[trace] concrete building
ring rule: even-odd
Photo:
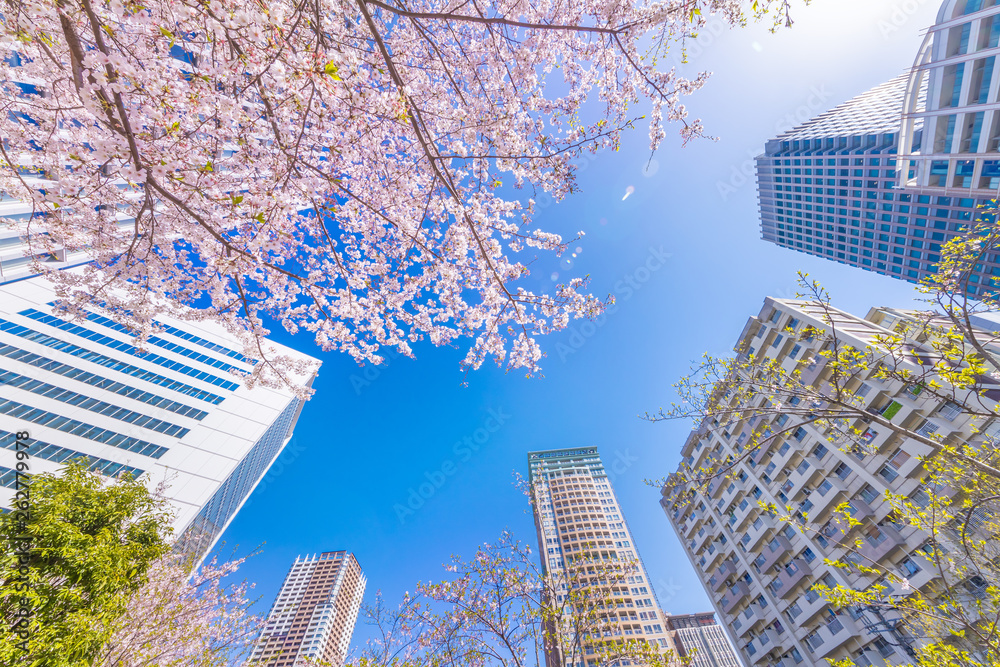
[[[332,551],[312,556],[298,557],[292,566],[269,613],[265,628],[252,653],[251,662],[269,667],[290,667],[300,658],[310,658],[334,665],[342,665],[345,661],[365,590],[366,579],[354,555],[344,551]]]
[[[741,667],[741,663],[735,654],[723,629],[716,621],[714,612],[674,615],[668,616],[668,627],[673,633],[674,642],[681,657],[690,657],[691,667]]]
[[[661,504],[744,664],[755,666],[827,665],[829,660],[851,657],[857,665],[909,664],[918,639],[908,635],[895,612],[865,607],[833,608],[811,586],[842,584],[860,591],[884,584],[887,595],[908,595],[918,590],[931,595],[937,576],[924,551],[929,536],[915,527],[891,522],[886,489],[926,507],[925,471],[918,458],[931,452],[930,447],[879,426],[863,430],[863,449],[840,439],[830,424],[817,426],[805,416],[769,411],[720,425],[717,421],[700,423],[682,447],[683,464],[699,469],[709,461],[737,460],[731,474],[698,488],[670,479],[662,489]],[[799,368],[804,386],[821,386],[830,373],[826,358],[816,354],[825,340],[803,328],[830,329],[816,303],[768,298],[758,316],[749,319],[735,348],[740,358],[772,359],[787,371]],[[950,440],[980,438],[997,431],[998,424],[980,424],[983,433],[975,435],[968,416],[954,405],[921,391],[921,386],[876,378],[874,368],[855,379],[850,390],[862,400],[865,408],[922,435],[936,433]],[[899,324],[913,317],[909,312],[875,307],[863,318],[831,309],[839,341],[858,350],[877,345],[877,337],[901,331]],[[910,593],[887,580],[825,565],[823,559],[847,559],[846,545],[862,539],[861,554],[908,581]],[[761,506],[791,507],[794,515],[811,529],[802,533]],[[781,436],[769,438],[753,455],[740,456],[750,435],[768,428]],[[861,525],[843,528],[833,510],[848,501]],[[919,372],[918,357],[929,349],[924,340],[906,338],[914,353],[911,371]],[[772,398],[761,393],[742,405],[759,407]],[[797,405],[800,399],[790,396],[788,404]]]
[[[149,339],[146,353],[136,351],[128,330],[93,310],[84,322],[71,322],[52,313],[54,291],[43,277],[0,284],[0,487],[0,506],[8,505],[14,494],[15,433],[29,432],[30,473],[53,472],[70,458],[87,457],[91,468],[111,477],[128,472],[147,481],[151,488],[162,482],[169,484],[166,493],[176,514],[173,526],[179,539],[178,548],[200,559],[210,550],[289,440],[303,404],[291,391],[258,387],[248,390],[232,372],[249,371],[253,362],[234,350],[235,341],[219,327],[204,322],[180,322],[160,317],[161,332]],[[277,346],[286,354],[305,356]],[[300,378],[309,385],[313,378]]]
[[[610,611],[607,621],[611,639],[643,639],[663,649],[673,649],[666,615],[659,607],[653,587],[645,570],[596,447],[573,448],[528,453],[529,479],[535,493],[535,520],[543,569],[546,574],[563,573],[581,555],[604,561],[632,560],[637,562],[634,573],[614,591],[620,611]],[[564,667],[557,655],[546,655],[547,667]],[[597,664],[595,659],[588,657],[578,662],[575,667],[591,667]],[[580,647],[584,656],[594,655],[594,650],[586,645]]]
[[[994,65],[1000,50],[1000,4],[978,0],[945,0],[935,23],[927,32],[911,70],[767,142],[764,153],[756,159],[762,238],[783,247],[914,282],[935,271],[942,245],[975,220],[978,209],[1000,193],[1000,68]],[[969,293],[980,294],[991,275],[1000,275],[1000,255],[990,254]]]

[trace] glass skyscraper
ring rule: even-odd
[[[1000,190],[1000,68],[993,66],[1000,51],[1000,6],[993,0],[945,0],[935,23],[928,31],[911,70],[767,142],[764,153],[756,159],[762,238],[777,245],[914,282],[935,271],[942,246],[974,221],[979,207],[990,204]],[[991,275],[1000,275],[1000,255],[990,254],[967,289],[971,295],[981,294]]]

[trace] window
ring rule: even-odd
[[[921,569],[910,557],[906,557],[900,564],[900,571],[907,577],[912,577],[921,571]]]
[[[962,408],[958,405],[950,401],[946,401],[939,409],[938,412],[941,416],[949,421],[954,421],[962,412]]]
[[[965,67],[965,63],[944,66],[940,85],[939,108],[945,108],[954,107],[959,105],[959,97],[962,86],[962,81]],[[935,151],[938,152],[950,152],[948,151]],[[955,116],[949,116],[952,120]]]
[[[870,505],[879,499],[879,495],[870,485],[866,484],[861,490],[859,495],[863,501]]]
[[[945,44],[945,57],[947,58],[966,53],[968,45],[971,28],[971,21],[962,25],[952,27],[947,34],[947,40]]]

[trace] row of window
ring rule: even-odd
[[[214,351],[224,354],[224,355],[252,365],[254,361],[233,350],[199,337],[195,335],[177,328],[160,322],[156,322],[165,332]]]
[[[34,423],[122,449],[135,452],[153,458],[159,458],[169,450],[167,448],[136,438],[118,433],[46,411],[19,403],[15,401],[0,398],[0,414],[5,414],[15,418]]]
[[[112,477],[122,474],[130,474],[134,480],[145,472],[138,468],[96,457],[73,450],[34,439],[29,438],[24,441],[27,445],[27,451],[31,457],[62,463],[74,459],[85,459],[89,462],[88,469]],[[17,440],[14,433],[0,430],[0,447],[18,452],[15,444]],[[26,451],[22,445],[19,451]]]
[[[99,400],[82,394],[0,368],[0,383],[18,388],[118,420],[160,433],[183,439],[190,429]]]
[[[238,383],[201,371],[164,357],[151,353],[142,353],[132,345],[98,333],[37,310],[30,308],[18,313],[23,316],[92,341],[113,349],[137,356],[149,362],[234,392],[239,387]]]
[[[249,359],[238,352],[222,345],[210,341],[188,332],[166,324],[162,322],[154,320],[155,325],[164,331],[174,336],[190,342],[213,351],[218,352],[228,357],[233,358],[253,366],[255,361]],[[51,307],[56,305],[57,301],[51,301],[47,303]],[[107,303],[101,302],[101,306],[107,307]],[[133,335],[130,331],[124,330],[123,332]]]
[[[120,395],[128,398],[164,409],[200,421],[209,413],[136,388],[30,352],[10,345],[0,343],[0,356],[4,356],[37,368],[55,373]]]
[[[160,375],[154,372],[125,363],[117,359],[95,352],[0,318],[0,330],[60,351],[99,365],[124,373],[143,380],[213,404],[218,404],[224,401],[223,397],[194,387]]]
[[[219,369],[227,372],[234,371],[243,372],[239,368],[204,354],[197,352],[186,347],[156,336],[150,336],[147,341],[152,344]],[[106,317],[88,311],[87,320],[129,336],[136,335],[126,327]]]

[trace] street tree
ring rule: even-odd
[[[541,667],[547,664],[577,664],[581,661],[611,667],[631,664],[658,667],[683,664],[673,651],[624,634],[616,618],[620,599],[628,590],[627,580],[637,570],[634,561],[601,559],[586,549],[556,572],[540,568],[530,550],[506,531],[496,543],[481,545],[469,561],[456,556],[445,567],[451,575],[445,581],[418,584],[413,595],[408,593],[397,608],[386,605],[381,597],[365,610],[366,621],[375,628],[375,637],[351,665],[355,667],[405,667],[420,665],[467,665],[471,667]]]
[[[145,581],[130,597],[109,638],[98,652],[92,667],[217,667],[246,664],[249,652],[263,625],[263,619],[248,612],[251,601],[245,597],[250,587],[245,581],[235,584],[226,583],[247,558],[240,558],[222,562],[212,560],[192,572],[189,558],[170,553],[152,563],[147,571]]]
[[[112,482],[87,469],[85,460],[68,463],[58,474],[31,475],[30,491],[19,496],[19,510],[0,515],[0,539],[3,545],[0,579],[0,618],[5,626],[0,634],[0,665],[42,665],[54,667],[90,667],[116,629],[134,593],[144,585],[151,567],[169,551],[169,515],[162,498],[128,475]]]

